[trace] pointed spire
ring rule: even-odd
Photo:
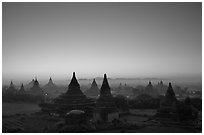
[[[21,89],[23,87],[24,89],[24,86],[22,82]]]
[[[73,72],[73,76],[69,85],[69,89],[74,89],[72,88],[77,89],[75,88],[80,89],[80,87],[75,75],[75,72]]]
[[[20,89],[21,92],[25,91],[24,88],[23,82]]]
[[[53,84],[52,78],[50,77],[48,84]]]
[[[101,89],[105,89],[103,88],[107,89],[110,89],[109,85],[106,74],[104,74],[104,77]]]
[[[13,83],[11,79],[10,88],[14,88],[14,84]]]
[[[111,94],[110,89],[110,88],[107,78],[106,74],[104,74],[104,77],[103,82],[101,87],[100,96],[105,94],[105,95],[109,94],[107,95]]]
[[[91,83],[91,88],[96,88],[96,86],[98,90],[97,82],[96,84],[95,78],[94,77],[92,84]]]
[[[166,97],[170,98],[174,98],[175,96],[175,94],[172,87],[171,82],[170,82],[166,93]]]
[[[36,76],[33,84],[34,87],[38,86],[36,87],[39,87],[39,83],[37,79],[37,78]]]

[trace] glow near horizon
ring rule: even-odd
[[[74,70],[79,78],[89,78],[99,76],[103,77],[103,73],[107,73],[109,77],[155,77],[190,76],[201,75],[202,71],[202,15],[201,3],[107,3],[3,3],[2,25],[3,30],[2,34],[3,38],[2,53],[3,51],[3,79],[28,79],[36,76],[39,78],[47,78],[51,76],[58,78],[70,78]]]

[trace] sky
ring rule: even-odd
[[[35,77],[42,79],[47,79],[51,76],[56,79],[68,79],[72,76],[72,72],[76,72],[77,78],[84,78],[103,77],[103,73],[107,73],[108,77],[116,78],[121,77],[128,78],[157,77],[193,79],[198,78],[201,82],[202,68],[202,3],[136,3],[43,3],[4,3],[2,5],[2,77],[3,82],[8,82],[11,80],[30,80]]]

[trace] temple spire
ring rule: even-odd
[[[73,95],[77,95],[84,96],[83,92],[81,91],[80,86],[76,78],[75,73],[74,71],[73,74],[73,75],[70,83],[68,87],[68,89],[66,93],[67,94]]]
[[[73,72],[73,76],[69,85],[69,89],[76,88],[80,88],[80,87],[75,75],[75,72]]]
[[[24,88],[24,86],[22,82],[21,88],[25,89]]]
[[[104,74],[104,77],[103,82],[101,88],[100,95],[106,95],[109,94],[107,95],[111,94],[110,89],[110,88],[107,78],[106,74]]]
[[[22,83],[21,87],[19,91],[19,92],[24,93],[25,91],[23,83]]]
[[[172,87],[171,82],[170,82],[166,93],[166,97],[170,98],[174,98],[175,96],[175,94]]]
[[[11,79],[10,88],[14,88],[14,84],[13,83]]]

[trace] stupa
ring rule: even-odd
[[[24,87],[23,82],[20,89],[18,92],[20,94],[25,94],[26,93]]]
[[[119,114],[117,109],[115,103],[113,96],[111,95],[111,91],[107,78],[106,74],[104,74],[104,77],[102,85],[100,91],[100,95],[98,99],[97,98],[96,106],[94,114],[94,119],[95,121],[110,122],[115,119],[118,119],[119,118]]]
[[[29,83],[24,86],[25,90],[30,90],[31,87],[32,89],[35,79],[32,79]]]
[[[11,80],[11,82],[9,88],[7,90],[8,93],[16,93],[17,91],[15,87],[15,86]]]
[[[158,95],[157,91],[156,91],[151,83],[151,81],[148,82],[150,83],[146,86],[145,90],[145,94],[147,94],[153,97],[159,96]]]
[[[91,99],[87,98],[82,91],[81,92],[80,86],[75,76],[75,72],[73,72],[73,76],[66,92],[62,94],[56,98],[50,103],[42,103],[41,102],[40,107],[42,107],[42,110],[51,113],[56,113],[61,115],[65,115],[67,113],[72,110],[81,110],[86,112],[84,113],[90,113],[93,109],[95,102]]]
[[[36,96],[44,96],[44,93],[42,89],[41,89],[38,81],[37,78],[34,80],[33,87],[29,89],[31,90],[28,91],[28,95],[29,94]]]
[[[52,78],[50,76],[49,82],[43,87],[43,91],[44,90],[46,94],[48,94],[49,97],[53,97],[54,98],[58,96],[58,94],[56,94],[56,92],[58,89],[57,85],[53,82]]]
[[[179,102],[178,101],[175,96],[174,90],[173,89],[171,83],[169,83],[168,90],[167,88],[166,94],[164,98],[160,103],[160,107],[157,111],[157,112],[156,116],[160,118],[160,119],[171,120],[178,121],[179,119],[178,109],[177,107]]]
[[[94,78],[93,81],[91,85],[91,88],[84,92],[86,96],[96,98],[94,97],[98,97],[100,93],[100,91]]]

